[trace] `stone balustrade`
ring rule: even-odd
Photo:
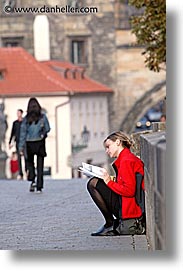
[[[166,131],[164,131],[166,127],[161,123],[157,123],[153,125],[153,131],[145,133],[139,133],[140,139],[140,156],[145,166],[145,190],[146,208],[147,230],[147,238],[149,242],[150,248],[153,250],[166,250],[166,225],[165,196],[165,188],[166,184],[165,169],[166,142]]]

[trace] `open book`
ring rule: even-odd
[[[93,177],[102,178],[103,173],[102,173],[101,169],[103,168],[96,166],[82,162],[82,166],[78,168],[80,169],[77,169],[85,175],[89,177]]]

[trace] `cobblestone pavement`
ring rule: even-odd
[[[57,180],[45,179],[43,194],[29,193],[29,184],[27,181],[5,180],[0,180],[0,249],[5,250],[85,250],[89,251],[94,250],[110,250],[131,251],[136,250],[147,251],[148,247],[146,239],[146,236],[124,236],[92,237],[90,234],[98,228],[104,221],[99,211],[92,201],[86,189],[86,180],[82,179],[64,180]]]

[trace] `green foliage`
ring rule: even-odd
[[[129,0],[129,4],[134,6],[139,9],[142,9],[142,14],[131,18],[132,32],[136,35],[137,39],[137,44],[144,46],[145,50],[141,53],[145,56],[145,63],[148,68],[158,73],[161,69],[161,65],[165,65],[166,61],[166,0]]]

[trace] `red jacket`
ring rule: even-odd
[[[107,186],[115,192],[121,195],[122,205],[122,217],[123,219],[132,218],[139,218],[142,214],[141,208],[137,205],[135,198],[136,188],[136,174],[137,172],[144,176],[144,166],[142,161],[132,153],[131,152],[128,148],[124,148],[126,149],[123,149],[114,163],[113,166],[116,172],[117,179],[116,182],[112,181],[112,180],[108,182]],[[142,188],[144,188],[144,179],[142,183]]]

